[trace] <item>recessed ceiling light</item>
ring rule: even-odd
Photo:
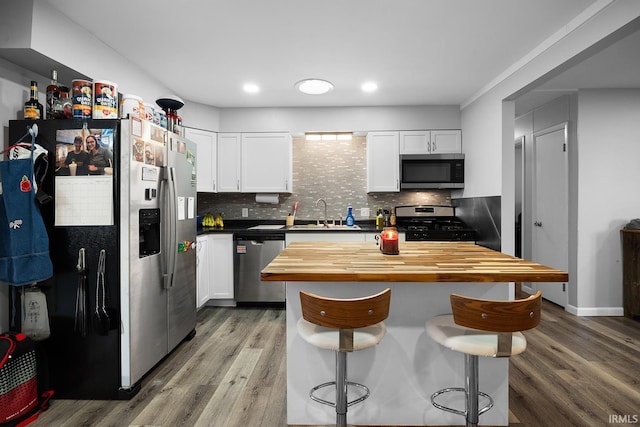
[[[260,92],[260,89],[258,85],[252,83],[248,83],[243,86],[243,90],[248,93],[256,93]]]
[[[365,82],[361,87],[361,89],[365,92],[373,92],[377,90],[378,88],[377,84],[373,82]]]
[[[303,93],[313,95],[318,95],[326,93],[333,89],[333,84],[325,80],[317,79],[307,79],[300,81],[295,84],[296,89]]]

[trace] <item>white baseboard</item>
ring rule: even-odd
[[[623,307],[576,307],[568,304],[565,308],[566,311],[574,315],[579,316],[624,316],[624,311]]]

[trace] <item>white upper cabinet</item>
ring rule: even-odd
[[[395,131],[388,132],[368,132],[366,139],[366,154],[367,176],[367,192],[397,192],[400,190],[399,181],[399,132]]]
[[[431,136],[431,132],[423,130],[424,131],[400,131],[400,154],[427,154],[430,152]]]
[[[461,153],[462,151],[461,130],[431,130],[431,154],[450,153]]]
[[[185,138],[197,144],[197,156],[196,160],[197,178],[197,192],[217,192],[217,133],[211,131],[189,128],[185,128]]]
[[[241,146],[241,133],[218,133],[217,149],[218,165],[217,172],[218,192],[240,192],[241,189],[240,182]]]
[[[242,148],[241,153],[241,191],[247,193],[290,193],[292,189],[292,139],[289,133],[243,133],[241,137]]]
[[[400,131],[400,154],[433,154],[462,153],[461,138],[461,130],[422,130],[420,131]]]

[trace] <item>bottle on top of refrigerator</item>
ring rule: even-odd
[[[54,118],[54,106],[56,102],[61,96],[61,88],[57,80],[57,71],[52,69],[51,74],[51,82],[46,88],[46,105],[47,119]]]
[[[353,214],[353,210],[351,206],[348,206],[348,210],[346,218],[346,225],[349,226],[354,226],[355,224],[355,219]]]
[[[38,87],[36,81],[31,81],[30,86],[30,99],[26,102],[25,102],[23,111],[24,119],[31,120],[44,119],[44,113],[42,104],[38,101]]]

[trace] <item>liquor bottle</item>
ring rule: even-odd
[[[55,117],[54,106],[61,95],[61,89],[58,83],[57,78],[57,71],[52,69],[52,78],[51,83],[47,86],[46,91],[46,102],[47,114],[46,118],[51,119]]]
[[[351,206],[348,206],[348,210],[346,218],[346,225],[349,226],[354,226],[355,224],[355,219],[353,215],[353,211]]]
[[[42,104],[38,101],[38,87],[36,81],[31,81],[30,92],[30,98],[24,105],[23,114],[25,119],[35,120],[44,118],[44,113]]]

